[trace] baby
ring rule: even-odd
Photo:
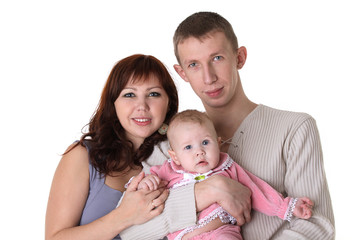
[[[270,216],[277,216],[281,219],[291,221],[292,216],[304,219],[311,218],[313,203],[308,197],[296,198],[289,197],[285,198],[264,181],[242,168],[236,163],[225,153],[220,152],[220,140],[217,136],[215,128],[212,122],[205,113],[194,110],[188,110],[175,115],[170,124],[167,133],[171,149],[169,152],[171,158],[161,166],[155,166],[151,168],[151,175],[146,176],[140,183],[138,187],[140,189],[144,188],[152,190],[157,188],[161,180],[167,180],[169,188],[176,188],[194,182],[199,182],[215,174],[219,174],[233,179],[248,187],[252,193],[252,207],[256,210]],[[192,226],[168,235],[168,239],[230,239],[242,239],[240,232],[240,227],[236,225],[236,220],[220,206],[218,204],[214,204],[199,213],[197,225]]]

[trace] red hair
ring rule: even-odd
[[[171,118],[175,115],[178,110],[178,96],[176,87],[167,69],[162,62],[153,56],[137,54],[130,56],[119,61],[112,69],[105,85],[97,108],[89,123],[89,131],[82,136],[78,144],[89,146],[89,154],[92,165],[101,173],[108,175],[114,172],[119,172],[131,169],[137,166],[141,166],[141,162],[147,159],[153,151],[154,145],[166,139],[166,135],[160,135],[157,131],[150,136],[146,138],[140,148],[134,151],[132,143],[125,137],[125,132],[118,119],[115,108],[114,103],[117,98],[129,81],[147,81],[151,75],[157,78],[167,94],[169,101],[167,113],[164,122],[168,124]]]

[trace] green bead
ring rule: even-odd
[[[204,175],[200,175],[200,176],[195,177],[195,180],[204,180],[205,178],[205,176]]]

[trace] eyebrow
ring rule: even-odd
[[[160,89],[164,89],[163,88],[162,86],[153,86],[151,87],[150,87],[146,89],[147,91],[158,88]],[[127,90],[132,90],[136,91],[138,89],[134,87],[129,86],[131,87],[125,87],[123,90],[129,89]]]
[[[213,57],[220,55],[224,55],[224,50],[222,49],[218,49],[220,50],[213,52],[215,53],[211,53],[208,57],[212,58]],[[194,62],[198,62],[198,60],[192,59],[190,60],[186,60],[182,62],[184,63],[182,64],[187,65]]]

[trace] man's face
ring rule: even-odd
[[[175,69],[182,78],[187,82],[189,82],[192,88],[202,101],[205,107],[210,107],[214,108],[226,106],[233,98],[240,86],[238,71],[242,66],[238,65],[239,51],[232,50],[230,43],[222,32],[214,32],[199,40],[198,38],[191,37],[182,42],[178,45],[178,49],[180,61],[180,65],[174,65]]]

